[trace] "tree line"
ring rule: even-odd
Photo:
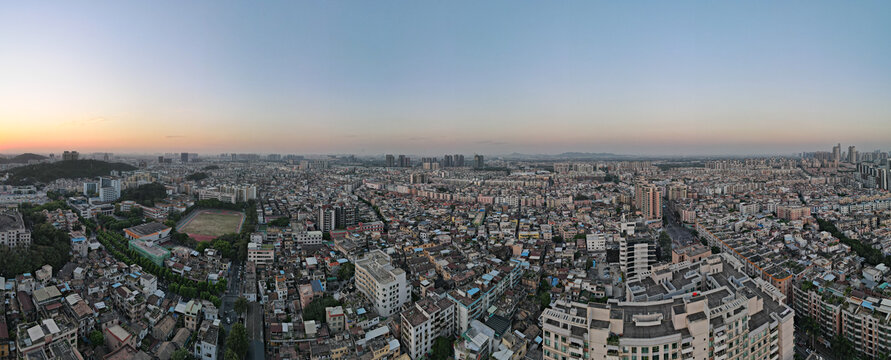
[[[882,263],[891,264],[891,255],[886,256],[879,250],[866,245],[861,241],[849,238],[839,231],[835,225],[829,221],[818,218],[816,218],[820,230],[829,232],[833,236],[839,239],[844,244],[849,246],[859,256],[863,257],[867,263],[874,266]]]
[[[118,233],[106,231],[100,231],[97,237],[99,241],[112,256],[128,265],[138,264],[145,271],[168,283],[168,290],[172,292],[188,298],[198,298],[210,301],[218,307],[221,301],[217,295],[226,290],[227,281],[223,279],[214,284],[207,281],[196,281],[175,273],[169,268],[155,264],[149,259],[139,254],[136,250],[129,248],[129,241]]]

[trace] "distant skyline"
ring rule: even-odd
[[[0,11],[0,153],[81,151],[126,153],[189,152],[210,154],[227,152],[301,154],[480,154],[595,152],[637,155],[789,154],[856,145],[860,151],[891,150],[891,1],[815,1],[803,3],[678,1],[604,2],[466,2],[345,1],[248,3],[231,1],[69,2],[4,3]]]

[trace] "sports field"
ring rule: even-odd
[[[208,209],[203,209],[194,211],[181,220],[177,227],[177,232],[188,234],[191,237],[197,241],[209,241],[221,235],[229,233],[239,233],[244,220],[244,214],[240,212],[228,210]]]

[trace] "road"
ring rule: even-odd
[[[265,359],[263,329],[263,306],[257,302],[252,302],[249,304],[246,322],[246,328],[250,342],[248,355],[248,359],[258,360]]]
[[[221,298],[221,305],[219,309],[219,317],[227,335],[230,332],[232,324],[237,321],[234,310],[234,302],[242,293],[242,265],[233,262],[230,269],[230,274],[226,284],[228,288]],[[222,358],[225,350],[225,339],[218,345],[218,358]],[[231,319],[231,322],[227,321],[227,318]]]
[[[680,221],[674,211],[667,207],[663,209],[666,221],[663,225],[664,230],[668,232],[674,243],[684,246],[691,244],[694,240],[691,230],[685,227]]]

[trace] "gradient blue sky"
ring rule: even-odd
[[[891,1],[716,2],[712,1],[516,2],[317,1],[245,2],[211,1],[143,1],[40,2],[24,1],[0,6],[0,152],[78,150],[127,152],[148,151],[327,153],[482,153],[590,151],[641,154],[789,153],[830,148],[836,141],[865,150],[891,147]]]

